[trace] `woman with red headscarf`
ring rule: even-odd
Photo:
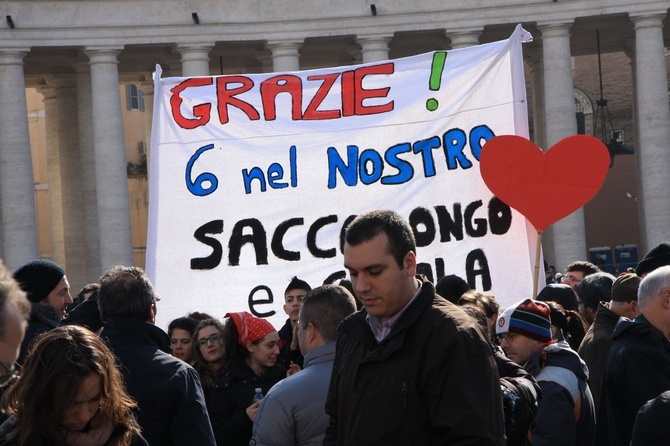
[[[228,319],[225,323],[223,335],[228,362],[227,366],[220,370],[210,396],[209,413],[218,446],[247,446],[251,438],[253,424],[260,401],[253,402],[256,389],[260,388],[263,394],[267,393],[272,386],[286,376],[286,368],[276,363],[280,350],[278,333],[268,321],[254,316],[247,312],[225,314]]]

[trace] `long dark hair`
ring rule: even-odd
[[[122,375],[116,367],[113,354],[97,335],[85,328],[73,324],[56,328],[40,336],[31,349],[21,372],[21,377],[3,394],[2,405],[5,411],[16,416],[16,425],[7,438],[22,446],[43,446],[64,444],[64,435],[61,428],[69,410],[74,404],[81,384],[90,374],[99,374],[102,384],[102,394],[98,411],[118,427],[124,427],[125,431],[115,444],[130,445],[134,436],[139,434],[140,430],[133,416],[136,405],[125,390]]]
[[[195,363],[194,367],[200,376],[201,384],[206,395],[208,395],[213,386],[214,382],[218,375],[218,371],[226,365],[228,358],[228,351],[224,344],[224,355],[218,367],[213,367],[203,356],[198,343],[198,336],[201,330],[209,326],[215,326],[221,337],[222,346],[224,339],[224,327],[222,323],[216,319],[212,318],[202,320],[197,326],[193,334],[192,349],[194,355]]]

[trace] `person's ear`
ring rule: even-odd
[[[251,342],[250,341],[246,341],[246,349],[251,353],[253,353],[255,345]]]
[[[416,275],[417,267],[416,254],[410,250],[405,256],[403,260],[403,264],[404,268],[407,272],[407,275],[412,277]]]

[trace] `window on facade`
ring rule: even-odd
[[[585,117],[583,105],[575,98],[575,107],[577,126],[577,134],[585,134],[586,132]]]
[[[144,94],[142,90],[138,88],[136,84],[130,84],[126,86],[127,100],[127,108],[130,110],[134,110],[145,111]]]

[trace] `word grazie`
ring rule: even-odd
[[[263,120],[272,121],[277,118],[276,98],[281,93],[289,94],[291,98],[291,119],[295,121],[304,120],[324,120],[337,119],[342,117],[378,114],[392,111],[394,106],[393,101],[375,105],[365,105],[364,102],[369,99],[387,97],[391,87],[372,89],[363,89],[363,82],[367,76],[393,74],[395,65],[391,62],[382,64],[362,67],[339,73],[324,73],[307,76],[304,82],[301,77],[290,74],[281,74],[269,78],[260,83],[259,88]],[[261,120],[261,112],[252,104],[245,99],[244,94],[249,92],[256,86],[252,78],[245,76],[235,75],[231,76],[192,78],[186,79],[171,89],[170,108],[173,119],[183,129],[190,130],[206,125],[210,122],[213,104],[207,102],[193,105],[190,111],[191,117],[184,116],[181,108],[191,90],[194,97],[198,96],[198,88],[212,86],[216,81],[216,107],[220,124],[225,126],[230,120],[230,107],[236,108],[247,116],[250,121]],[[338,94],[339,109],[319,109],[325,98]],[[305,91],[315,91],[311,97],[305,97]],[[339,82],[340,88],[332,88]],[[313,82],[317,83],[313,89]]]

